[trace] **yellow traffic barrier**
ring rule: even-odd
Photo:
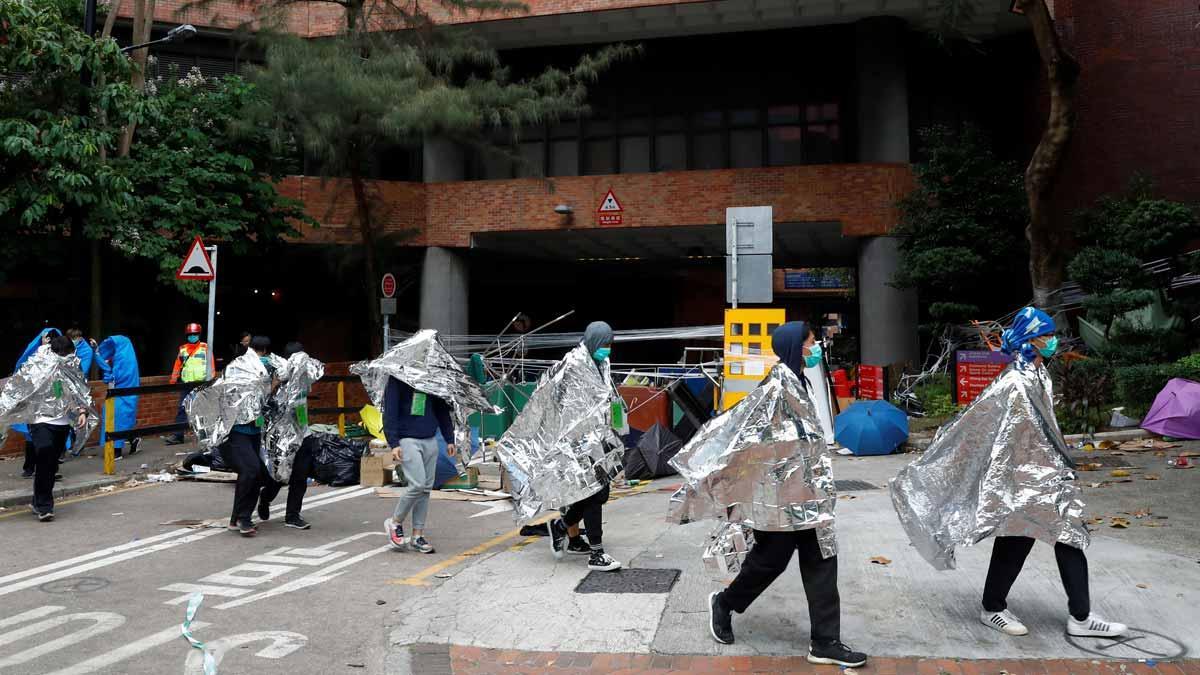
[[[786,310],[774,308],[755,309],[729,309],[725,310],[724,353],[725,361],[721,407],[726,411],[754,390],[777,360],[771,346],[772,332],[786,321]]]
[[[115,409],[115,399],[106,396],[104,407],[104,427],[105,431],[104,458],[103,463],[105,475],[115,475],[115,453],[114,442],[110,435],[114,432]]]
[[[343,408],[345,405],[344,388],[344,382],[338,380],[337,385],[337,404],[339,408]],[[345,413],[341,411],[338,415],[338,424],[339,436],[345,437],[346,433],[345,428]]]

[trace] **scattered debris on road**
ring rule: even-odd
[[[883,556],[874,556],[869,559],[869,562],[879,565],[884,566],[890,565],[893,561],[888,558]]]

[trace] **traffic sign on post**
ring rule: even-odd
[[[212,281],[215,276],[215,268],[200,237],[196,236],[181,265],[177,272],[176,277],[181,280]]]
[[[391,273],[386,273],[382,276],[381,287],[383,298],[394,298],[397,288],[397,284],[395,276]]]

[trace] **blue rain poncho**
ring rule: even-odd
[[[135,351],[129,339],[125,336],[115,335],[104,340],[96,350],[96,365],[100,369],[103,379],[110,387],[117,388],[136,387],[140,386],[140,374]],[[123,431],[136,427],[138,396],[123,396],[114,399],[114,431]],[[106,440],[105,425],[101,425],[100,443],[104,444]],[[119,449],[124,447],[124,440],[114,440],[114,447]]]

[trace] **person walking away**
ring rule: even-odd
[[[810,663],[857,667],[867,662],[867,655],[853,650],[840,641],[840,597],[837,584],[838,562],[836,555],[823,557],[817,527],[799,530],[777,531],[754,530],[754,543],[735,579],[725,590],[711,593],[709,597],[709,624],[711,637],[723,644],[733,644],[732,613],[742,614],[786,569],[793,556],[797,554],[809,612],[811,640],[807,659]],[[804,378],[804,369],[820,363],[821,351],[813,332],[805,322],[794,321],[777,328],[772,337],[772,348],[781,361],[775,366],[789,369],[800,379],[811,400],[810,383]]]
[[[392,450],[392,458],[400,463],[408,487],[396,504],[393,515],[385,521],[385,530],[393,547],[399,550],[407,549],[426,554],[436,551],[424,536],[431,490],[435,481],[439,447],[436,436],[440,432],[447,445],[447,454],[453,458],[456,453],[453,421],[449,404],[439,397],[417,391],[412,386],[392,376],[388,380],[384,395],[383,425],[385,437]],[[406,540],[403,529],[403,521],[412,513],[412,536]]]
[[[65,451],[68,435],[73,429],[86,429],[88,411],[82,406],[76,406],[54,417],[38,417],[28,427],[35,453],[35,474],[33,480],[32,511],[39,521],[45,522],[54,521],[54,503],[53,492],[59,457]],[[75,351],[73,342],[67,336],[58,335],[50,341],[49,348],[58,356],[69,356]],[[57,383],[56,388],[61,392],[62,385]]]
[[[203,328],[197,323],[189,323],[185,328],[185,343],[180,345],[169,382],[175,384],[180,381],[187,383],[207,381],[212,375],[211,367],[209,360],[208,345],[199,339]],[[183,405],[188,391],[180,392],[178,409],[175,424],[187,424],[187,415]],[[167,445],[176,445],[184,443],[184,432],[181,431],[163,438]]]
[[[603,547],[603,506],[609,499],[610,487],[606,484],[600,491],[579,502],[570,505],[561,511],[561,517],[548,523],[552,551],[556,559],[561,559],[564,551],[578,555],[589,555],[588,568],[597,571],[616,571],[623,565],[606,553]],[[585,329],[583,343],[597,366],[603,372],[601,365],[610,357],[613,340],[612,328],[606,322],[593,322]],[[582,520],[586,528],[587,541],[583,539],[578,526]]]
[[[107,338],[95,348],[95,362],[105,383],[112,388],[135,388],[140,386],[140,374],[135,352],[132,343],[126,336],[115,335]],[[139,396],[132,395],[114,398],[114,431],[122,431],[134,428],[136,424]],[[113,440],[115,459],[122,460],[124,453],[125,439]],[[141,438],[136,437],[129,440],[129,455],[137,454]],[[101,447],[106,443],[106,424],[102,422],[100,440]]]
[[[314,453],[318,440],[317,436],[309,434],[303,440],[294,457],[289,481],[284,525],[287,527],[307,531],[311,526],[301,515],[302,508],[308,485],[308,480],[312,473]],[[284,483],[273,480],[268,476],[259,497],[258,512],[260,520],[269,520],[271,503],[277,496]],[[305,351],[301,342],[294,341],[286,344],[284,358],[288,359],[294,354]],[[307,425],[307,409],[303,415],[304,424]]]
[[[27,425],[23,424],[12,425],[12,430],[21,433],[26,440],[22,475],[23,479],[33,479],[35,474],[36,460],[36,452]],[[42,345],[48,345],[53,337],[61,335],[60,331],[55,328],[45,328],[30,342],[14,366],[14,374]],[[56,479],[62,479],[61,474],[57,474]]]
[[[238,475],[229,529],[238,531],[244,537],[254,537],[258,532],[252,521],[252,515],[261,490],[267,479],[266,470],[261,455],[261,430],[262,416],[254,422],[234,425],[227,440],[221,447],[222,459],[235,470]],[[264,336],[254,336],[246,355],[259,358],[270,374],[274,370],[268,357],[270,353],[270,339]]]

